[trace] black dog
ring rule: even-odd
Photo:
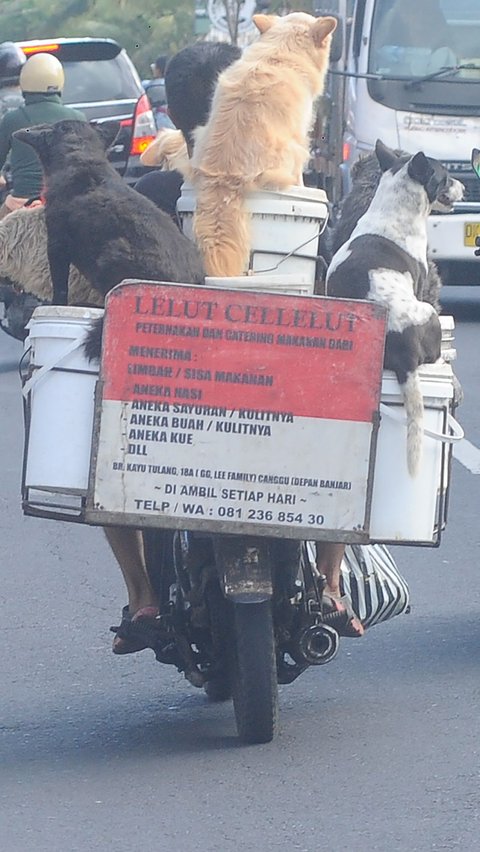
[[[412,157],[400,157],[377,140],[376,152],[383,174],[373,199],[366,213],[361,217],[350,238],[335,254],[327,272],[327,293],[332,296],[370,300],[382,303],[389,308],[385,357],[385,367],[395,372],[403,394],[407,419],[407,460],[410,473],[415,475],[420,461],[423,437],[423,401],[417,369],[422,364],[435,362],[441,355],[441,328],[438,316],[433,306],[418,299],[416,293],[422,292],[427,273],[427,218],[432,208],[446,210],[463,197],[463,185],[450,177],[442,164],[420,152]]]
[[[352,167],[351,174],[352,185],[351,189],[342,202],[339,215],[332,229],[328,243],[330,259],[350,237],[359,220],[366,212],[377,189],[382,173],[376,153],[371,153],[358,159]],[[414,293],[419,300],[428,302],[433,305],[437,312],[440,313],[440,292],[442,284],[438,270],[435,264],[431,259],[427,257],[428,267],[426,279],[422,281],[422,291]],[[396,156],[410,157],[407,152],[395,150]]]
[[[63,120],[52,126],[44,125],[17,131],[15,137],[32,146],[38,155],[44,171],[46,183],[46,219],[48,243],[48,255],[53,286],[53,304],[67,305],[69,268],[72,263],[98,291],[104,294],[125,279],[132,278],[192,284],[201,284],[204,280],[201,258],[194,244],[182,234],[171,218],[146,198],[128,186],[107,160],[106,151],[118,134],[119,122],[109,122],[96,126],[81,121]],[[98,356],[100,348],[101,327],[95,329],[86,346],[91,357]]]

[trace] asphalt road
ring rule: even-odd
[[[479,477],[454,461],[449,524],[439,549],[395,548],[395,556],[412,589],[413,612],[372,629],[362,640],[343,640],[339,656],[329,666],[305,673],[295,684],[281,688],[281,733],[271,745],[244,747],[237,743],[231,705],[213,705],[171,669],[156,664],[150,651],[120,659],[111,655],[109,625],[116,622],[125,599],[119,573],[98,530],[22,517],[19,494],[22,445],[22,419],[19,384],[14,365],[21,347],[0,334],[0,397],[2,430],[0,444],[1,641],[0,670],[0,846],[3,852],[132,852],[139,849],[197,852],[249,852],[255,850],[300,850],[304,852],[418,852],[479,849],[480,621]],[[480,448],[478,339],[480,314],[480,293],[450,290],[445,296],[446,309],[457,314],[457,370],[467,394],[460,416],[470,442]]]

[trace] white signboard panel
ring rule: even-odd
[[[129,284],[115,289],[108,298],[101,375],[103,388],[89,512],[90,521],[153,525],[298,537],[360,540],[366,537],[371,480],[372,440],[377,422],[386,318],[376,305],[340,300],[189,287],[182,285]]]

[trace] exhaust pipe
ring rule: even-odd
[[[298,662],[306,663],[309,665],[322,665],[331,661],[337,653],[339,646],[339,634],[331,627],[324,624],[317,624],[308,627],[301,631],[299,635],[295,638],[296,651],[298,651],[294,658]]]

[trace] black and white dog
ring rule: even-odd
[[[350,175],[352,184],[349,192],[342,201],[339,213],[331,229],[327,233],[324,243],[325,252],[329,255],[327,263],[338,250],[350,237],[361,216],[365,214],[372,200],[378,186],[382,173],[376,153],[372,151],[358,159],[352,166]],[[430,302],[440,314],[440,294],[442,283],[437,267],[430,257],[428,257],[428,274],[422,290],[415,293],[417,298],[422,301]],[[400,150],[395,150],[396,155],[410,158],[413,154]]]
[[[327,294],[331,296],[370,300],[382,303],[388,308],[387,334],[384,367],[395,372],[403,394],[407,419],[407,461],[410,474],[415,476],[421,459],[423,428],[423,401],[417,369],[421,364],[434,362],[439,359],[441,350],[441,327],[437,313],[432,305],[417,298],[417,293],[422,293],[427,273],[427,218],[432,209],[448,213],[454,202],[462,200],[464,187],[460,182],[451,178],[441,163],[420,152],[411,157],[398,156],[378,139],[375,149],[383,174],[368,210],[359,220],[349,239],[334,255],[327,272]]]

